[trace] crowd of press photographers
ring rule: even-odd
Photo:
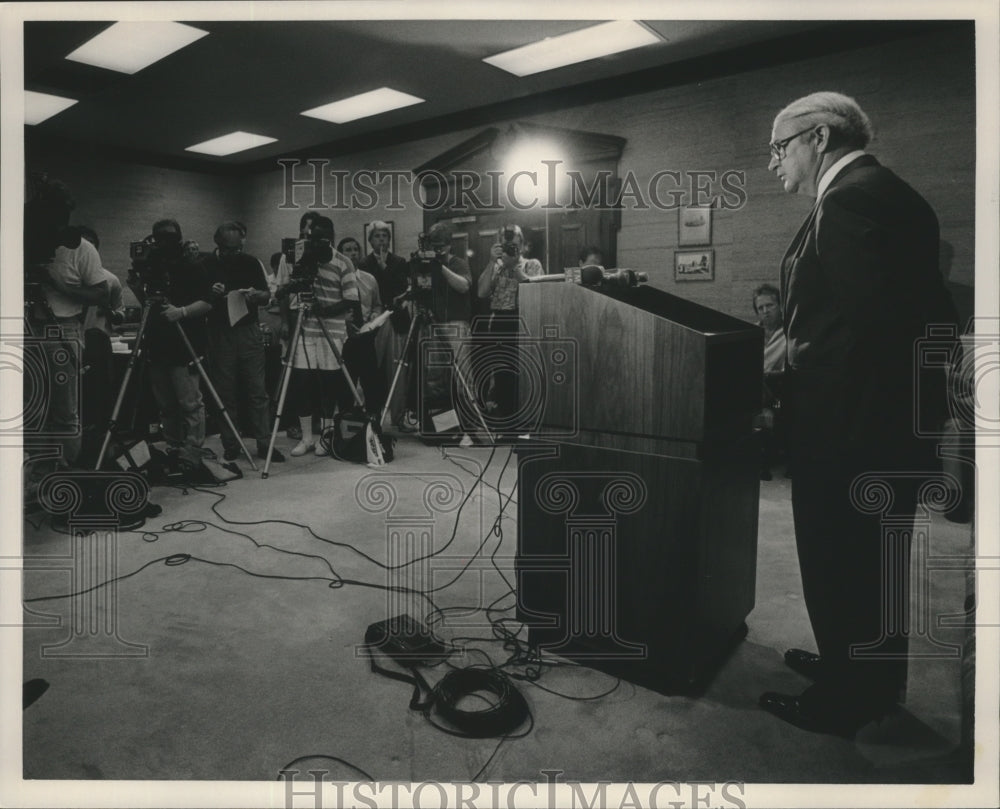
[[[132,245],[132,267],[126,282],[143,308],[139,329],[144,332],[139,359],[158,411],[162,437],[171,449],[191,457],[205,454],[206,410],[219,431],[225,461],[237,460],[245,446],[238,433],[256,443],[256,458],[267,458],[275,419],[293,442],[291,456],[329,454],[330,444],[319,439],[332,425],[335,413],[362,407],[380,421],[391,388],[385,423],[402,432],[436,428],[429,422],[418,424],[416,414],[447,408],[455,389],[455,368],[446,364],[421,366],[418,373],[405,373],[419,355],[415,346],[432,328],[457,351],[472,332],[503,342],[517,332],[517,285],[543,270],[539,260],[528,257],[523,233],[517,225],[504,226],[482,269],[473,274],[466,257],[452,254],[452,233],[446,222],[433,225],[409,259],[392,252],[390,226],[378,220],[367,226],[368,255],[354,237],[336,241],[333,222],[316,210],[301,216],[298,239],[264,263],[244,250],[248,229],[235,220],[218,225],[210,253],[184,238],[180,223],[170,218],[156,222],[149,237]],[[110,421],[121,373],[115,373],[111,345],[124,318],[122,283],[101,264],[98,235],[88,227],[68,225],[72,202],[66,187],[44,176],[31,176],[26,205],[26,322],[33,336],[57,325],[59,340],[49,342],[49,368],[60,367],[62,383],[49,380],[45,434],[61,445],[60,465],[91,467],[94,453],[81,452],[81,425],[98,436],[124,420]],[[479,405],[487,418],[503,418],[517,407],[516,375],[497,373]],[[59,341],[83,346],[83,361],[59,367]],[[270,462],[284,462],[284,452],[272,447]],[[288,357],[287,383],[282,386],[282,357]],[[599,263],[599,252],[589,247],[588,259]]]

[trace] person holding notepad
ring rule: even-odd
[[[263,268],[259,260],[243,252],[244,230],[237,222],[225,222],[217,228],[214,238],[217,248],[214,254],[203,258],[204,269],[212,283],[213,307],[208,317],[208,341],[214,380],[219,396],[230,414],[238,411],[237,391],[241,392],[248,408],[259,459],[266,457],[270,434],[270,404],[265,385],[265,351],[258,318],[258,307],[269,302],[271,295]],[[225,424],[220,428],[225,460],[235,460],[242,453],[238,439]],[[285,461],[283,455],[275,449],[270,457],[273,462]]]

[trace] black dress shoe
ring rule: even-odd
[[[794,648],[786,651],[784,655],[784,661],[786,665],[794,671],[809,679],[815,681],[819,679],[822,673],[823,666],[821,657],[817,654],[800,649]]]
[[[873,721],[880,720],[889,712],[890,708],[856,703],[837,702],[809,704],[814,701],[807,700],[802,697],[772,692],[767,692],[761,695],[759,702],[760,706],[784,721],[807,731],[830,734],[853,740],[858,730]]]

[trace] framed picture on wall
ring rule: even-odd
[[[694,250],[692,251],[675,251],[674,258],[674,282],[689,281],[714,281],[714,250]]]
[[[370,232],[370,223],[365,223],[364,228],[364,241],[363,246],[366,256],[369,255],[372,251],[371,245],[369,240]],[[390,239],[388,248],[391,252],[394,247],[394,221],[388,221],[385,223],[389,226]]]
[[[712,209],[707,207],[680,207],[678,223],[678,245],[682,247],[687,246],[711,245],[711,229]]]

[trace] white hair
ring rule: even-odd
[[[822,90],[800,98],[790,103],[777,115],[775,120],[781,119],[807,117],[811,118],[816,125],[823,124],[828,125],[838,141],[843,145],[853,149],[864,149],[873,138],[873,129],[869,118],[854,99],[840,93]]]

